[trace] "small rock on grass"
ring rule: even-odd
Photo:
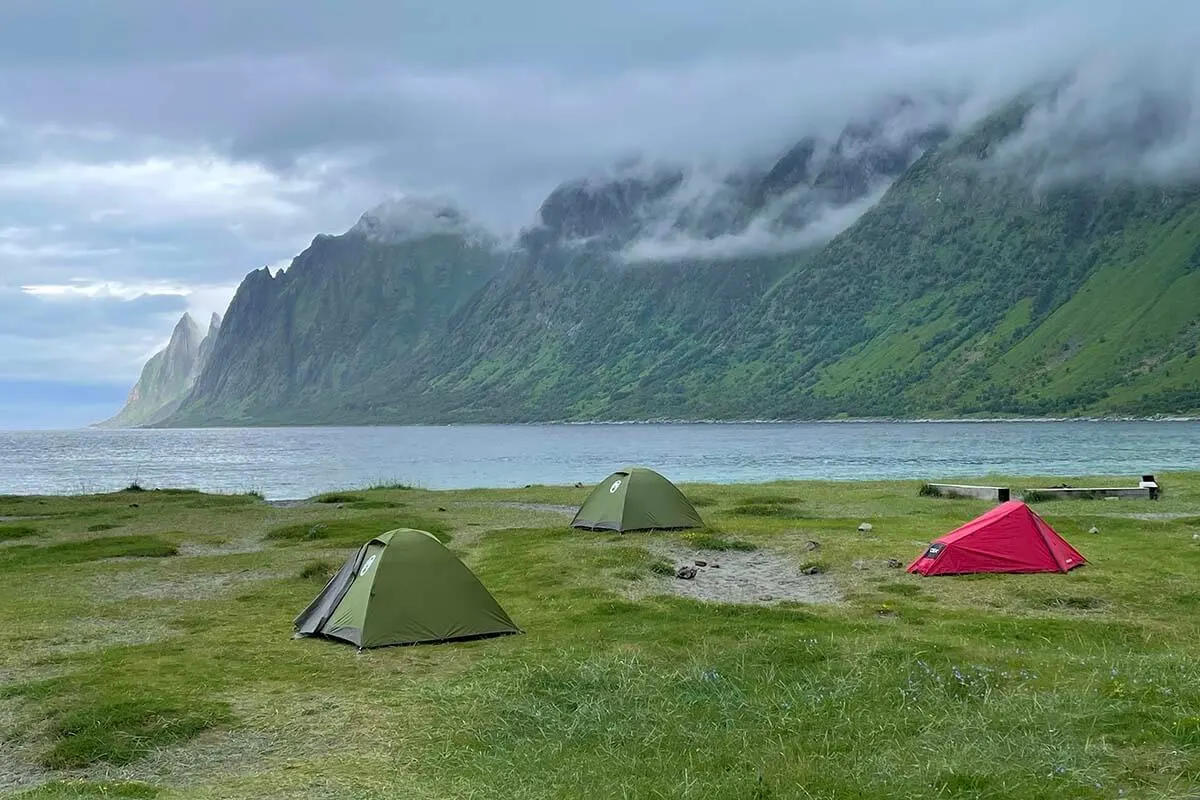
[[[864,522],[858,526],[858,532],[869,532],[874,529],[870,523]]]
[[[820,549],[821,546],[820,543],[814,540],[808,540],[804,545],[804,551],[814,551]]]
[[[697,573],[697,569],[694,567],[685,565],[678,568],[676,572],[676,578],[687,580],[694,579]]]
[[[813,565],[805,568],[801,570],[801,573],[805,575],[814,575],[821,574],[823,571],[821,567]]]
[[[890,568],[899,568],[903,567],[903,563],[900,560],[892,558],[887,559],[887,566]]]

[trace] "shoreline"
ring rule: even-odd
[[[117,427],[94,423],[80,428],[13,430],[0,429],[0,433],[76,432],[81,431],[178,431],[227,430],[377,428],[445,428],[595,426],[686,426],[690,425],[733,426],[884,424],[906,425],[981,424],[1120,423],[1181,423],[1200,422],[1199,415],[1153,415],[1147,416],[995,417],[870,417],[771,419],[694,419],[672,418],[616,420],[552,420],[548,421],[405,423],[378,422],[304,423],[261,423],[241,425],[220,424],[196,426],[172,426],[155,424],[142,426]]]
[[[341,507],[346,501],[323,500],[319,498],[341,495],[349,496],[383,492],[410,492],[429,495],[498,494],[506,495],[533,492],[556,493],[589,490],[596,484],[565,482],[499,486],[432,487],[419,485],[370,484],[334,486],[310,495],[297,497],[269,497],[256,490],[217,490],[191,486],[166,486],[140,485],[136,490],[126,487],[90,492],[50,493],[7,493],[0,490],[0,498],[25,498],[81,499],[126,493],[156,496],[179,494],[224,497],[255,497],[264,505],[279,509],[316,506]],[[1129,472],[1116,473],[1093,472],[1079,475],[1005,474],[990,473],[872,478],[781,478],[737,481],[683,480],[673,481],[679,486],[702,490],[735,491],[767,487],[775,489],[801,485],[849,490],[868,484],[880,484],[893,488],[906,484],[923,483],[964,482],[968,485],[1008,486],[1016,499],[1021,492],[1047,488],[1032,482],[1036,478],[1071,481],[1109,481],[1108,485],[1136,485],[1137,476]],[[1200,468],[1161,472],[1158,476],[1186,480],[1200,476]],[[0,518],[0,523],[18,518]],[[1077,500],[1061,502],[1088,502]]]

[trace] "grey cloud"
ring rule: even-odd
[[[374,53],[442,67],[474,63],[543,63],[578,72],[694,58],[697,53],[779,53],[811,48],[847,36],[947,36],[1014,23],[1048,7],[1044,0],[908,0],[843,0],[835,4],[814,0],[662,0],[654,3],[620,0],[585,5],[539,0],[500,4],[484,0],[447,0],[435,4],[416,0],[307,0],[301,9],[287,0],[228,0],[199,4],[164,3],[153,0],[116,0],[84,5],[76,0],[7,0],[0,18],[0,64],[55,66],[65,65],[154,64],[248,54],[271,56],[290,53]],[[1053,6],[1087,10],[1115,6],[1114,0],[1059,0]]]
[[[1147,181],[1166,186],[1200,177],[1200,68],[1193,63],[1194,53],[1200,51],[1200,34],[1191,43],[1161,42],[1157,59],[1096,61],[1084,64],[1067,82],[1036,104],[1019,133],[993,157],[993,168],[1010,171],[1018,168],[1035,177],[1040,185],[1051,185],[1092,176],[1121,181]]]
[[[69,376],[75,380],[109,381],[135,378],[143,362],[162,342],[164,336],[187,307],[187,299],[177,296],[145,296],[127,300],[110,297],[87,298],[77,297],[44,298],[13,290],[0,290],[0,379],[6,380]]]
[[[98,52],[87,69],[23,62],[7,69],[0,84],[0,107],[22,119],[53,120],[68,127],[110,125],[122,131],[181,144],[206,144],[233,158],[256,160],[280,172],[303,168],[304,159],[347,156],[345,175],[379,193],[388,188],[465,195],[462,202],[503,225],[524,223],[533,209],[510,198],[535,198],[562,180],[636,150],[656,156],[734,159],[779,148],[813,128],[836,123],[883,92],[934,89],[977,92],[992,99],[1040,75],[1065,69],[1084,48],[1104,39],[1105,2],[1083,17],[1058,18],[1035,3],[935,3],[860,1],[795,7],[761,0],[750,4],[597,4],[587,7],[542,3],[497,11],[495,4],[459,4],[431,17],[410,5],[359,4],[327,19],[328,8],[277,16],[277,33],[253,49],[243,39],[280,6],[255,2],[233,19],[219,3],[205,22],[170,22],[140,3],[120,7],[143,23],[126,33],[128,57]],[[464,36],[459,46],[414,44],[420,34],[450,30]],[[180,42],[178,55],[167,59],[148,31]],[[593,56],[586,69],[573,67],[567,53]],[[454,25],[468,10],[490,24]],[[556,55],[542,58],[525,40],[544,43]],[[1061,0],[1050,8],[1078,12],[1083,3]],[[470,47],[485,29],[490,47]],[[638,29],[658,46],[629,38]],[[594,58],[597,49],[616,59]]]
[[[169,295],[145,295],[126,300],[102,297],[94,299],[70,298],[38,298],[27,293],[8,290],[0,294],[0,303],[4,310],[0,322],[0,335],[6,336],[40,338],[68,338],[85,330],[140,329],[157,332],[163,320],[168,318],[173,324],[186,308],[184,297]]]
[[[0,287],[75,279],[135,281],[158,278],[204,282],[237,281],[249,270],[300,250],[325,224],[350,225],[365,204],[375,200],[376,192],[349,187],[341,176],[322,173],[322,164],[280,176],[253,162],[234,163],[215,154],[142,137],[108,137],[89,130],[19,128],[7,123],[0,131],[0,149],[12,154],[0,171],[0,206],[5,224],[0,229]]]
[[[798,251],[825,243],[849,227],[864,213],[880,199],[888,186],[883,185],[867,196],[842,206],[825,206],[809,223],[798,229],[784,231],[772,225],[773,221],[769,215],[758,216],[742,230],[710,238],[702,238],[679,232],[637,240],[622,252],[623,259],[628,263],[715,259],[778,254]]]

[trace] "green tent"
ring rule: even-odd
[[[701,527],[703,523],[697,511],[677,487],[667,479],[653,470],[642,467],[626,467],[610,475],[593,490],[572,520],[571,526],[584,529],[621,531],[692,528]]]
[[[297,636],[324,636],[347,641],[362,648],[453,640],[521,632],[471,570],[430,533],[411,529],[397,529],[379,535],[360,547],[315,599],[294,621]]]

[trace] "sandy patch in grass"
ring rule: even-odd
[[[259,552],[266,549],[266,543],[261,537],[253,536],[251,537],[241,537],[232,541],[224,542],[217,544],[206,544],[190,542],[179,545],[179,556],[198,556],[231,555]]]
[[[676,545],[657,544],[650,548],[652,555],[670,560],[676,567],[687,565],[696,567],[696,576],[690,580],[654,575],[646,588],[662,589],[686,597],[709,602],[770,605],[782,602],[823,603],[839,603],[842,597],[836,582],[826,574],[806,575],[801,573],[799,562],[786,554],[763,548],[751,552],[698,550]],[[695,566],[695,561],[705,561],[707,566]]]
[[[281,500],[269,500],[265,501],[266,505],[278,508],[289,508],[304,507],[318,504],[309,499],[283,499]]]
[[[46,774],[33,763],[34,754],[30,748],[21,746],[17,738],[10,735],[17,722],[15,711],[16,703],[10,700],[0,700],[0,741],[0,793],[31,787],[44,781]]]
[[[1110,516],[1149,521],[1160,520],[1171,520],[1184,519],[1197,516],[1194,512],[1147,512],[1143,513],[1130,513],[1112,514],[1102,513],[1098,516]]]
[[[519,502],[501,501],[482,503],[463,503],[459,505],[486,506],[510,508],[526,511],[567,515],[573,516],[578,510],[578,506]]]

